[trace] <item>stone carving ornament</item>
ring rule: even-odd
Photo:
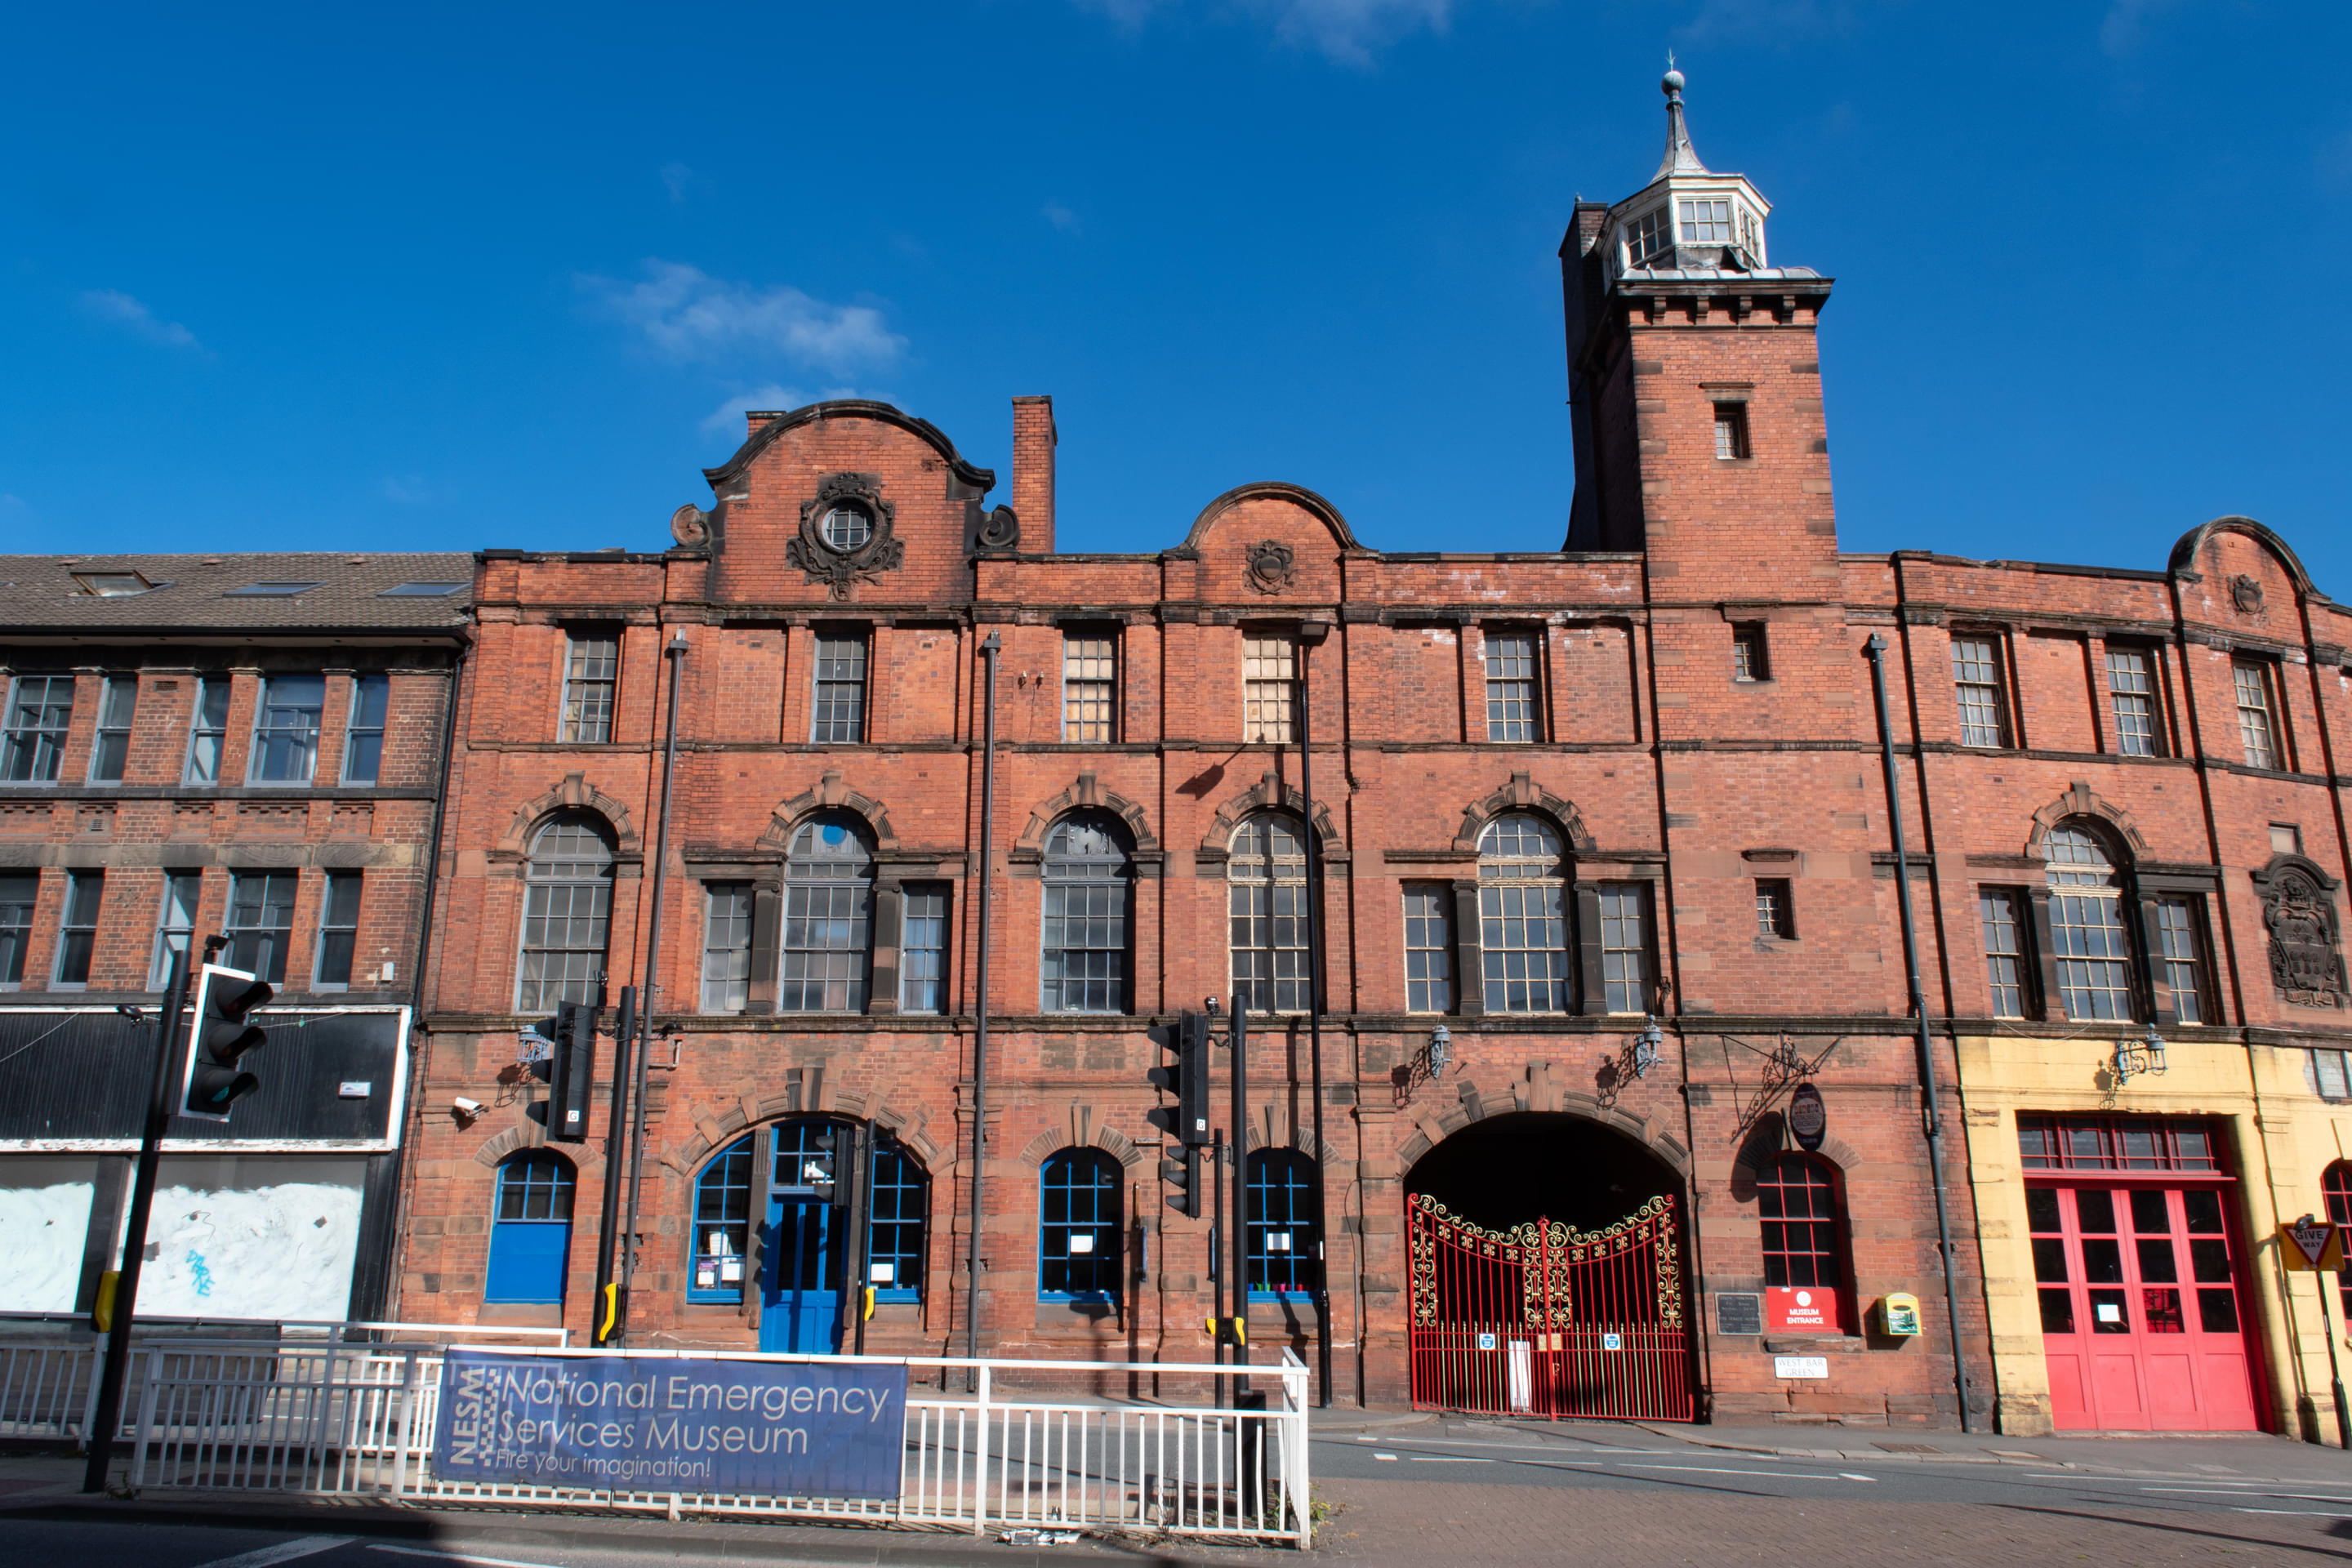
[[[2270,965],[2274,986],[2289,1004],[2338,1009],[2346,1005],[2347,988],[2332,894],[2334,882],[2305,860],[2278,856],[2254,878],[2262,898]]]
[[[2230,579],[2230,587],[2233,604],[2239,612],[2250,616],[2259,614],[2263,605],[2263,588],[2259,580],[2248,574],[2236,574]]]
[[[1253,589],[1265,594],[1277,593],[1291,586],[1295,574],[1295,554],[1290,547],[1276,540],[1265,540],[1247,547],[1247,578]]]
[[[827,475],[821,479],[814,497],[801,503],[799,532],[787,545],[787,560],[813,578],[827,584],[829,598],[848,600],[855,582],[875,582],[880,573],[896,569],[903,563],[904,545],[893,536],[895,504],[882,498],[878,474],[845,472]],[[845,503],[863,509],[871,525],[866,538],[852,548],[838,547],[825,539],[824,526],[827,515]]]

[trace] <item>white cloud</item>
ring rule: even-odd
[[[2113,0],[2101,26],[2100,40],[2103,50],[2111,57],[2121,57],[2135,50],[2145,39],[2149,25],[2159,12],[2176,7],[2181,0]]]
[[[1313,49],[1338,63],[1361,68],[1371,66],[1375,52],[1421,29],[1443,35],[1450,21],[1455,0],[1239,0],[1238,9],[1272,27],[1276,37],[1286,43]],[[1139,31],[1155,14],[1178,8],[1181,0],[1076,0],[1077,5],[1104,16],[1125,31]]]
[[[725,434],[740,440],[745,428],[745,416],[750,410],[787,411],[818,401],[873,396],[848,386],[828,387],[815,394],[772,382],[729,397],[700,422],[705,433]]]
[[[683,205],[690,195],[708,186],[708,182],[683,163],[672,162],[664,165],[659,172],[660,177],[674,205]]]
[[[88,290],[79,297],[82,309],[92,316],[112,323],[149,342],[171,347],[203,352],[203,346],[193,333],[180,322],[159,321],[142,301],[115,289]]]
[[[1082,222],[1076,211],[1058,202],[1049,201],[1041,209],[1042,215],[1054,227],[1064,233],[1075,234],[1082,228]]]
[[[656,352],[674,360],[716,362],[754,360],[779,353],[793,363],[839,373],[894,363],[908,347],[906,339],[888,331],[881,311],[866,305],[831,305],[787,285],[761,288],[714,279],[693,266],[656,259],[645,263],[646,279],[634,283],[587,276],[579,280],[609,310],[641,331]]]
[[[411,475],[403,477],[384,477],[379,487],[385,500],[403,505],[425,505],[431,503],[432,498],[426,482],[421,476]]]

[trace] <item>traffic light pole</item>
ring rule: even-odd
[[[1316,828],[1311,765],[1311,655],[1329,635],[1324,623],[1309,622],[1300,627],[1300,667],[1302,697],[1298,710],[1302,799],[1305,817],[1304,847],[1308,947],[1308,1021],[1313,1148],[1310,1158],[1316,1177],[1318,1252],[1314,1301],[1317,1318],[1318,1405],[1328,1408],[1332,1402],[1331,1309],[1325,1265],[1328,1197],[1323,1160],[1325,1104],[1320,1016],[1324,1006],[1324,958],[1318,836]]]
[[[126,1377],[132,1321],[160,1162],[160,1144],[169,1121],[178,1054],[173,1047],[185,1002],[190,955],[183,949],[173,953],[164,1005],[158,1017],[155,1071],[129,1211],[122,1259],[112,1300],[106,1354],[90,1431],[83,1492],[105,1492]],[[209,937],[204,945],[206,961],[222,943],[219,937]]]
[[[1245,996],[1236,992],[1232,1000],[1231,1017],[1233,1143],[1234,1173],[1230,1245],[1233,1321],[1234,1329],[1234,1364],[1243,1370],[1250,1364],[1247,1342],[1248,1289],[1246,1265],[1246,1131],[1248,1123],[1246,1071],[1247,1037]],[[1233,1384],[1237,1409],[1250,1391],[1246,1370],[1237,1372]]]
[[[1210,1245],[1210,1271],[1213,1288],[1213,1363],[1222,1368],[1227,1363],[1226,1301],[1224,1271],[1217,1256],[1224,1221],[1224,1143],[1223,1128],[1213,1131],[1211,1145],[1212,1187]],[[1227,1383],[1221,1373],[1214,1377],[1214,1403],[1219,1409],[1227,1407]]]
[[[680,668],[689,645],[682,631],[677,631],[663,650],[669,666],[663,784],[651,892],[642,1017],[633,1079],[633,1112],[628,1150],[626,1243],[620,1254],[620,1296],[625,1314],[633,1281],[642,1180],[648,1067],[654,1015],[658,997],[661,921],[677,755]]]
[[[621,990],[615,1031],[615,1054],[605,1149],[592,1343],[607,1343],[619,1326],[615,1262],[630,1100],[630,1071],[636,1016],[636,987],[625,986]]]

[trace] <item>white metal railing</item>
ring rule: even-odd
[[[0,1438],[40,1438],[85,1443],[92,1424],[103,1350],[103,1338],[85,1331],[54,1337],[0,1340]],[[556,1328],[328,1321],[252,1321],[231,1320],[142,1318],[132,1345],[134,1358],[143,1357],[149,1349],[199,1342],[191,1336],[162,1337],[152,1331],[250,1328],[253,1339],[225,1342],[254,1353],[269,1354],[285,1343],[318,1348],[356,1336],[362,1344],[370,1335],[389,1334],[402,1340],[475,1342],[502,1339],[551,1340],[559,1347],[569,1344],[569,1330]],[[48,1323],[82,1330],[88,1319],[69,1314],[0,1313],[0,1328]],[[127,1401],[123,1418],[127,1426],[132,1411]]]
[[[1234,1370],[1209,1365],[912,1357],[721,1354],[725,1360],[907,1365],[910,1376],[899,1497],[890,1500],[706,1494],[443,1481],[431,1473],[443,1358],[439,1347],[175,1342],[145,1345],[126,1397],[132,1487],[293,1492],[357,1498],[633,1510],[835,1521],[986,1533],[990,1529],[1055,1528],[1310,1543],[1307,1367],[1286,1349],[1279,1364],[1254,1369],[1278,1383],[1263,1411],[1077,1400],[997,1391],[1000,1380],[1043,1384],[1092,1372],[1206,1379]],[[959,1397],[922,1390],[917,1370],[976,1372],[977,1393]],[[702,1352],[539,1352],[674,1360]]]

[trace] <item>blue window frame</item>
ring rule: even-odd
[[[877,1301],[911,1302],[920,1300],[928,1194],[928,1178],[912,1156],[884,1134],[875,1141],[866,1258],[866,1277]]]
[[[748,1247],[751,1211],[754,1141],[771,1134],[745,1134],[707,1164],[697,1183],[693,1252],[688,1296],[690,1301],[717,1302],[740,1300],[743,1285],[741,1273]]]
[[[1249,1158],[1246,1251],[1250,1296],[1253,1301],[1311,1300],[1320,1285],[1322,1240],[1316,1173],[1307,1155],[1292,1149],[1255,1151]]]
[[[1107,1152],[1095,1149],[1066,1149],[1049,1157],[1041,1167],[1040,1300],[1115,1303],[1119,1299],[1122,1257],[1120,1167]]]
[[[543,1150],[512,1156],[499,1166],[483,1300],[488,1303],[562,1303],[574,1194],[573,1172],[563,1159]]]

